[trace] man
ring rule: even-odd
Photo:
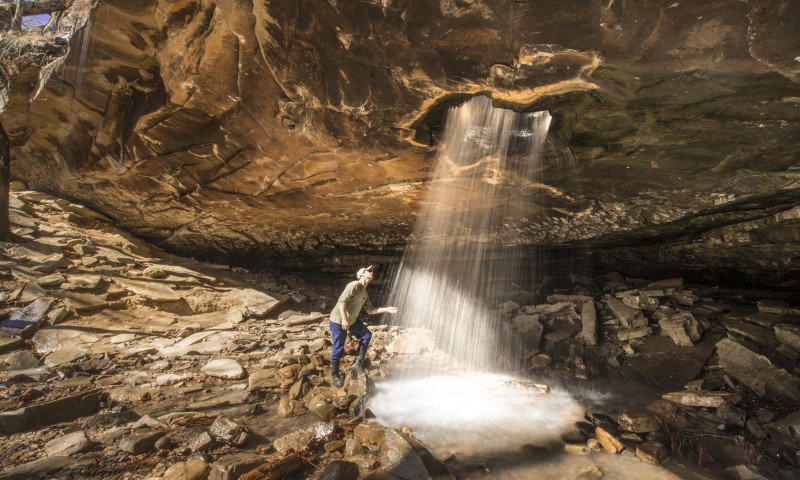
[[[333,383],[336,387],[343,387],[344,379],[339,370],[339,365],[348,331],[359,340],[359,347],[351,371],[356,375],[364,373],[363,362],[371,337],[371,332],[358,318],[359,312],[363,309],[370,314],[389,313],[393,314],[397,312],[396,307],[387,307],[375,308],[372,304],[366,291],[367,286],[373,278],[374,266],[370,266],[359,269],[356,275],[357,280],[349,283],[340,296],[330,315],[330,328],[332,336],[331,371]]]

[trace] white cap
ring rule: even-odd
[[[375,269],[373,265],[369,265],[368,267],[364,267],[358,270],[357,274],[356,275],[357,279],[359,279],[367,272],[371,272]]]

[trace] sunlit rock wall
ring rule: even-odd
[[[775,271],[799,272],[795,220],[779,220],[784,235],[748,235],[745,242],[731,240],[730,230],[752,231],[751,222],[763,222],[798,205],[800,122],[800,5],[790,0],[683,2],[668,1],[374,0],[364,1],[168,0],[77,0],[60,27],[69,37],[69,54],[41,70],[39,82],[15,83],[1,117],[14,142],[12,174],[35,188],[56,192],[86,203],[116,220],[121,226],[166,248],[227,262],[258,265],[272,262],[314,265],[341,262],[356,253],[376,258],[391,257],[401,250],[427,187],[446,107],[476,94],[490,95],[498,105],[524,110],[549,109],[553,116],[552,138],[572,155],[542,173],[541,213],[519,232],[521,243],[555,245],[583,242],[591,247],[597,266],[636,267],[728,265],[747,249],[761,261],[747,267],[754,282],[773,279]]]

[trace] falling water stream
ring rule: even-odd
[[[531,216],[543,149],[551,119],[549,112],[521,113],[493,107],[490,98],[479,96],[449,110],[430,191],[421,211],[395,279],[390,301],[400,310],[393,320],[402,325],[429,331],[435,340],[435,351],[414,357],[398,367],[391,380],[378,383],[368,405],[380,423],[395,428],[406,424],[441,457],[473,458],[518,453],[526,445],[550,445],[584,416],[586,398],[597,392],[571,392],[557,388],[546,394],[535,388],[529,379],[516,378],[527,350],[503,319],[503,303],[509,300],[510,293],[519,290],[531,260],[519,256],[518,237]],[[576,456],[557,454],[534,468],[538,478],[569,478],[568,470],[578,472],[590,464]],[[657,475],[634,459],[627,460],[635,469],[623,463],[603,467],[605,472],[620,471],[618,478],[677,478],[666,472]],[[531,466],[508,466],[500,473],[481,478],[532,478]]]

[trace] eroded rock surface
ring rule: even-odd
[[[630,272],[691,270],[698,276],[734,270],[743,283],[796,284],[800,267],[795,250],[798,201],[797,161],[800,94],[797,42],[800,20],[797,3],[789,0],[636,3],[576,0],[551,4],[506,0],[459,1],[303,2],[162,1],[119,2],[78,0],[62,19],[58,32],[69,39],[67,55],[41,68],[36,63],[15,73],[1,118],[12,139],[13,173],[34,188],[55,191],[93,207],[95,219],[111,218],[129,231],[171,249],[241,264],[338,265],[333,258],[362,253],[397,255],[405,241],[429,181],[434,152],[448,107],[480,92],[518,110],[547,109],[553,114],[552,137],[571,151],[567,161],[552,146],[541,178],[528,186],[542,192],[527,225],[515,234],[521,243],[552,245],[584,240],[596,248],[594,262]],[[66,214],[81,216],[80,207],[61,202]]]

